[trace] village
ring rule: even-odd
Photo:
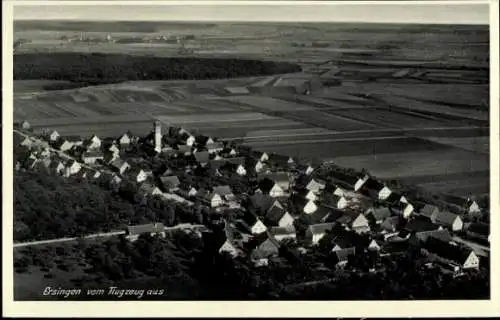
[[[299,252],[305,254],[312,248],[320,245],[327,247],[338,268],[345,269],[354,255],[372,254],[388,257],[416,248],[422,251],[428,260],[429,265],[438,266],[442,272],[459,276],[470,270],[477,270],[481,264],[488,263],[490,230],[483,218],[489,214],[489,209],[482,206],[472,198],[446,197],[447,207],[440,206],[434,202],[414,199],[365,172],[360,173],[330,168],[326,163],[302,163],[288,156],[257,151],[250,148],[203,135],[195,135],[182,128],[170,127],[163,133],[161,121],[155,120],[150,134],[140,138],[126,131],[118,138],[104,138],[93,135],[89,138],[62,136],[56,131],[35,134],[27,121],[17,123],[14,130],[15,170],[41,170],[70,179],[76,178],[91,181],[105,181],[110,188],[117,188],[125,181],[133,181],[143,202],[159,198],[189,207],[200,206],[213,213],[213,218],[201,234],[215,251],[228,253],[234,257],[247,257],[257,266],[264,267],[277,256],[283,243],[294,242],[298,244]],[[131,242],[142,234],[164,234],[168,228],[163,220],[144,225],[130,225],[123,231]],[[162,165],[153,168],[150,159]]]

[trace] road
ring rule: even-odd
[[[440,127],[418,128],[403,128],[362,130],[342,131],[329,131],[302,133],[290,133],[256,136],[248,136],[228,138],[225,140],[238,140],[242,139],[246,141],[263,139],[292,137],[311,136],[343,136],[347,139],[352,135],[367,135],[367,137],[371,136],[374,134],[394,134],[398,135],[413,134],[417,134],[433,131],[456,131],[479,130],[489,130],[489,127],[477,126],[459,126],[455,127]]]
[[[19,243],[14,243],[12,247],[16,248],[33,246],[42,245],[60,243],[64,243],[78,240],[79,239],[91,239],[104,238],[127,234],[124,230],[120,231],[115,231],[104,233],[98,233],[85,236],[81,237],[68,237],[55,239],[34,241]],[[197,225],[187,224],[180,224],[170,227],[165,227],[165,231],[179,230],[182,229],[190,229],[207,228],[203,225]]]

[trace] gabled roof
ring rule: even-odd
[[[197,162],[201,163],[205,163],[209,162],[209,158],[210,154],[206,151],[201,151],[194,153],[194,156]]]
[[[337,222],[344,225],[349,225],[355,221],[358,217],[362,215],[361,213],[349,210],[345,210],[343,215],[336,220],[336,222]]]
[[[490,225],[486,223],[471,223],[468,228],[467,231],[471,232],[485,236],[489,236],[490,234]]]
[[[377,221],[381,221],[391,216],[391,211],[386,207],[373,207],[375,208],[371,208],[370,213],[367,214],[370,215]]]
[[[250,255],[252,259],[262,259],[279,253],[280,244],[274,239],[266,234],[266,236],[264,237],[259,237],[257,241],[258,241],[256,246],[252,251]]]
[[[180,182],[178,177],[176,176],[163,176],[165,177],[160,177],[160,180],[162,184],[165,188],[174,188],[178,186],[179,186]]]
[[[264,212],[265,212],[271,207],[275,200],[274,198],[268,195],[260,194],[255,194],[249,197],[249,206],[250,208],[259,209]]]
[[[213,188],[213,193],[219,194],[219,195],[223,196],[232,195],[233,193],[230,187],[231,186],[224,185],[226,186],[218,186]]]
[[[116,159],[109,163],[110,165],[111,166],[115,168],[120,169],[125,165],[128,165],[128,163],[127,163],[121,159],[119,158]]]
[[[349,260],[347,259],[351,256],[354,256],[355,252],[355,249],[353,248],[346,248],[348,249],[343,249],[335,251],[334,253],[335,257],[338,262],[344,262]]]
[[[150,194],[157,188],[156,186],[150,183],[145,183],[140,186],[140,190],[145,193]]]
[[[277,206],[272,206],[267,212],[265,217],[266,219],[267,220],[273,223],[278,223],[281,218],[285,215],[287,211]]]
[[[269,155],[269,159],[268,161],[272,163],[282,165],[286,165],[288,164],[290,159],[294,160],[289,156],[287,156],[273,153]]]
[[[384,219],[381,225],[381,228],[387,230],[397,230],[398,227],[400,223],[400,216],[392,216]]]
[[[384,201],[390,204],[396,203],[401,201],[402,194],[395,192],[391,192],[391,193]]]
[[[384,188],[384,184],[370,177],[365,183],[364,183],[362,188],[372,190],[379,191],[383,189]]]
[[[439,229],[439,226],[433,223],[429,220],[425,218],[418,217],[414,217],[416,218],[409,220],[407,224],[405,225],[405,229],[410,232],[419,232],[435,230]]]
[[[427,241],[429,237],[435,238],[440,240],[444,242],[448,242],[452,241],[452,237],[448,230],[444,229],[438,230],[440,229],[436,230],[433,230],[429,231],[419,232],[415,234],[418,239],[422,242],[423,242]]]
[[[310,225],[308,230],[313,234],[322,234],[334,228],[335,224],[336,223],[319,223],[321,224],[316,224]]]
[[[285,235],[295,234],[296,232],[295,226],[291,225],[290,226],[282,227],[275,226],[270,228],[269,232],[272,236]]]
[[[473,250],[470,248],[464,246],[460,246],[449,243],[433,237],[429,237],[424,244],[424,248],[433,253],[445,259],[455,262],[459,264],[463,264],[466,260]]]
[[[448,225],[452,225],[455,221],[456,219],[460,218],[459,215],[454,214],[449,212],[443,211],[441,212],[439,212],[436,217],[436,223],[439,224]]]
[[[427,204],[425,204],[424,207],[419,210],[419,214],[426,217],[431,218],[432,215],[435,214],[439,213],[439,211],[438,207],[433,205]]]

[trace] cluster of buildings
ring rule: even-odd
[[[78,137],[62,137],[55,130],[40,137],[30,135],[28,122],[19,123],[14,135],[15,146],[24,148],[27,156],[17,161],[16,168],[34,169],[40,165],[55,174],[90,179],[107,179],[112,187],[119,187],[124,179],[134,182],[145,201],[156,196],[188,206],[204,206],[218,218],[212,222],[212,232],[204,234],[211,248],[220,252],[227,252],[233,256],[247,256],[261,267],[278,255],[283,241],[299,242],[302,253],[320,244],[329,248],[339,267],[347,265],[351,256],[372,253],[386,256],[405,252],[409,246],[416,246],[444,270],[456,273],[468,269],[478,269],[480,260],[474,249],[455,242],[458,235],[489,242],[489,225],[480,223],[464,223],[468,217],[482,213],[483,209],[472,199],[450,199],[463,209],[461,214],[452,213],[429,203],[415,201],[368,175],[352,174],[341,171],[329,172],[327,177],[320,176],[315,165],[298,163],[291,157],[258,151],[222,142],[207,136],[196,136],[181,128],[170,128],[163,134],[160,122],[155,121],[153,130],[145,138],[126,133],[115,139],[102,139],[95,135],[85,139]],[[159,170],[154,170],[140,159],[130,158],[130,151],[137,148],[148,151],[164,163]],[[162,222],[158,221],[149,225],[129,227],[128,233],[162,233],[164,229]],[[239,189],[241,185],[247,186],[244,192]]]

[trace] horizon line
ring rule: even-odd
[[[295,24],[346,24],[387,25],[426,25],[430,26],[434,25],[439,26],[445,25],[454,26],[489,26],[491,23],[471,22],[462,22],[458,23],[444,22],[432,22],[428,23],[424,22],[381,22],[373,21],[375,22],[357,21],[284,21],[262,20],[166,20],[105,20],[77,19],[66,19],[62,18],[54,19],[29,19],[20,18],[12,20],[14,23],[23,21],[36,22],[78,22],[101,23],[159,23],[191,23],[195,24],[197,23],[201,24],[210,23],[256,23]]]

